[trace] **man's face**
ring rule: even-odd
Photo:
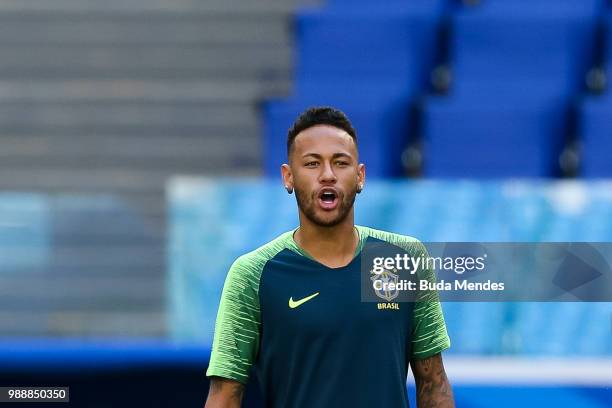
[[[286,183],[292,186],[296,194],[297,203],[300,210],[312,223],[321,226],[334,226],[344,221],[352,209],[357,191],[364,178],[365,173],[364,166],[358,164],[357,148],[351,136],[343,130],[332,126],[324,125],[318,125],[300,132],[295,139],[289,158],[290,166],[283,166],[283,175]]]

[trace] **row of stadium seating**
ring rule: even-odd
[[[48,195],[37,193],[18,193],[0,192],[0,311],[0,337],[11,338],[22,336],[43,337],[47,336],[70,337],[160,337],[166,333],[164,295],[165,291],[164,234],[127,200],[108,194],[88,195],[66,194]]]
[[[374,181],[358,196],[355,215],[357,223],[417,237],[424,242],[612,242],[612,223],[601,222],[612,217],[611,182],[542,182],[538,181],[508,182],[429,181]],[[295,198],[287,194],[276,181],[243,180],[223,181],[177,179],[169,188],[171,235],[169,239],[169,320],[173,337],[178,340],[211,344],[219,297],[228,268],[237,257],[295,227],[296,217]],[[443,302],[443,310],[453,344],[448,353],[476,355],[612,356],[610,337],[611,302]],[[253,197],[267,197],[267,200],[254,200]]]
[[[612,176],[612,140],[607,136],[612,128],[612,95],[585,95],[585,78],[593,66],[601,64],[612,71],[612,11],[607,11],[604,0],[490,0],[474,6],[465,6],[449,0],[395,0],[375,5],[370,1],[348,2],[344,0],[330,0],[325,8],[302,10],[296,17],[296,66],[294,92],[288,99],[268,101],[264,106],[266,174],[277,177],[279,164],[285,160],[285,133],[297,114],[312,105],[334,105],[345,111],[357,129],[363,160],[367,165],[369,177],[400,177],[413,156],[426,177],[552,177],[560,175],[560,158],[564,150],[581,156],[580,176],[589,177]],[[434,69],[442,63],[450,69]],[[604,79],[603,70],[597,78]]]

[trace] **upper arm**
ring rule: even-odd
[[[259,344],[261,318],[258,294],[260,273],[258,273],[258,265],[249,258],[241,257],[232,265],[225,281],[215,325],[215,331],[210,361],[206,376],[215,376],[239,382],[245,384],[248,380],[250,369],[255,360]]]
[[[435,355],[450,347],[450,340],[448,335],[438,294],[436,290],[424,290],[418,292],[413,311],[412,346],[412,358],[421,360]],[[432,282],[436,281],[435,271],[431,268],[426,268],[419,271],[418,278]],[[427,251],[422,243],[420,251],[424,251],[424,257],[428,256]]]
[[[450,347],[450,340],[448,336],[441,306],[439,301],[431,300],[432,301],[416,302],[414,310],[412,338],[412,358],[419,359],[425,359],[441,352]]]
[[[422,408],[438,407],[455,408],[452,390],[445,372],[441,352],[450,346],[450,340],[448,336],[437,291],[433,290],[425,290],[418,293],[413,313],[412,351],[411,366],[417,389],[417,407]],[[426,268],[419,271],[419,279],[426,279],[430,282],[436,282],[435,271],[431,268]],[[428,256],[426,249],[422,245],[423,256]]]
[[[211,377],[209,392],[206,402],[205,408],[239,408],[241,404],[244,389],[244,385],[236,381],[218,377]]]

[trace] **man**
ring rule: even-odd
[[[418,407],[454,407],[452,391],[445,373],[440,352],[450,346],[437,294],[394,309],[379,308],[376,303],[361,302],[361,251],[365,244],[374,241],[391,243],[417,256],[424,251],[423,244],[412,238],[354,225],[354,199],[364,189],[365,165],[359,163],[355,130],[342,112],[327,107],[309,109],[300,116],[289,131],[287,143],[288,161],[281,169],[285,187],[290,194],[295,191],[299,212],[300,226],[252,252],[238,258],[230,268],[223,291],[217,319],[211,359],[207,374],[212,380],[205,408],[240,407],[244,387],[252,372],[259,378],[266,406],[282,408],[371,407],[408,407],[406,380],[409,362],[416,380]]]

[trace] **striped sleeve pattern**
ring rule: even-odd
[[[418,292],[417,300],[414,308],[412,342],[412,358],[423,359],[435,355],[450,347],[450,339],[448,335],[438,294],[436,290],[427,290]],[[430,282],[436,282],[435,271],[431,268],[426,268],[418,272],[420,279],[426,279]],[[428,256],[427,250],[423,244],[419,242],[418,254],[424,257]]]
[[[252,252],[238,258],[232,265],[225,280],[216,320],[214,337],[210,361],[206,376],[216,376],[234,380],[244,384],[248,382],[250,369],[256,360],[259,347],[261,328],[261,314],[259,298],[259,284],[263,268],[266,262],[273,257],[286,246],[287,238],[285,234],[266,245]]]

